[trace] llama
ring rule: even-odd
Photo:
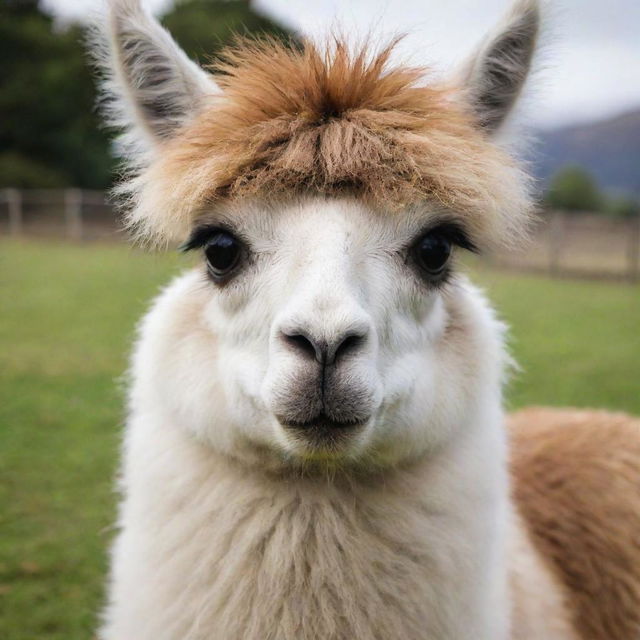
[[[133,360],[121,480],[120,530],[113,548],[109,594],[100,635],[105,640],[635,640],[640,637],[640,422],[624,415],[533,408],[505,419],[501,394],[509,360],[504,347],[504,328],[479,290],[457,271],[455,255],[519,241],[532,209],[528,179],[501,140],[528,73],[538,38],[540,13],[536,0],[520,0],[451,82],[436,81],[422,70],[390,64],[392,48],[352,50],[337,37],[324,49],[309,42],[292,48],[271,40],[240,42],[207,72],[191,61],[136,0],[112,0],[98,56],[108,75],[106,105],[111,123],[125,130],[120,145],[130,173],[118,190],[135,236],[153,243],[178,243],[202,255],[199,266],[176,278],[161,294],[142,323]]]

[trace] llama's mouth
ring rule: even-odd
[[[361,432],[362,428],[368,423],[368,418],[363,420],[339,421],[333,419],[322,413],[308,421],[289,420],[281,416],[277,416],[279,424],[286,430],[289,437],[296,441],[305,449],[313,451],[336,454],[344,451],[344,449],[356,434]]]
[[[278,420],[283,427],[295,430],[309,432],[325,431],[330,432],[340,432],[355,429],[364,425],[369,419],[359,420],[341,421],[333,420],[323,412],[311,420],[305,421],[301,421],[289,420],[281,416],[277,416]]]

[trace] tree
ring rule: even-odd
[[[18,186],[23,187],[75,185],[103,187],[110,181],[111,161],[107,153],[108,141],[106,133],[100,130],[94,108],[95,94],[91,73],[85,62],[81,31],[76,25],[63,32],[55,32],[51,18],[40,11],[36,0],[1,0],[0,13],[0,186]]]
[[[207,64],[235,35],[268,34],[287,40],[291,35],[284,28],[253,10],[248,0],[178,0],[172,10],[163,17],[162,22],[189,56],[203,64]]]
[[[575,166],[562,169],[553,178],[546,194],[545,203],[551,208],[573,211],[601,211],[603,207],[603,199],[595,181],[587,171],[580,167]]]
[[[90,188],[105,188],[111,183],[115,163],[110,153],[110,135],[102,128],[96,109],[96,82],[85,51],[83,28],[79,25],[72,25],[63,30],[56,27],[51,17],[40,11],[38,0],[0,0],[0,186],[33,187],[76,186]],[[247,0],[182,0],[165,17],[164,22],[189,54],[206,62],[205,54],[218,51],[233,33],[251,33],[262,31],[283,37],[287,33],[276,24],[254,12]]]
[[[606,213],[612,216],[622,218],[631,218],[640,216],[640,202],[636,199],[626,196],[619,196],[608,199],[606,206]]]

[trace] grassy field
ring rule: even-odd
[[[71,246],[49,242],[5,242],[0,242],[0,292],[3,307],[0,316],[0,637],[4,640],[78,640],[92,638],[101,599],[114,502],[112,487],[122,416],[121,380],[136,321],[153,295],[188,259],[174,255],[150,256],[119,245]],[[560,281],[480,270],[475,274],[512,327],[512,348],[523,369],[510,385],[509,405],[541,404],[607,407],[640,413],[640,286]]]

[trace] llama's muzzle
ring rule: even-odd
[[[367,423],[373,412],[373,392],[369,387],[364,376],[358,374],[359,361],[365,356],[369,332],[365,326],[357,327],[351,326],[347,330],[335,333],[330,339],[319,338],[307,329],[299,327],[282,330],[279,338],[289,355],[290,374],[281,383],[277,392],[273,409],[278,420],[284,428],[301,432],[352,431]]]

